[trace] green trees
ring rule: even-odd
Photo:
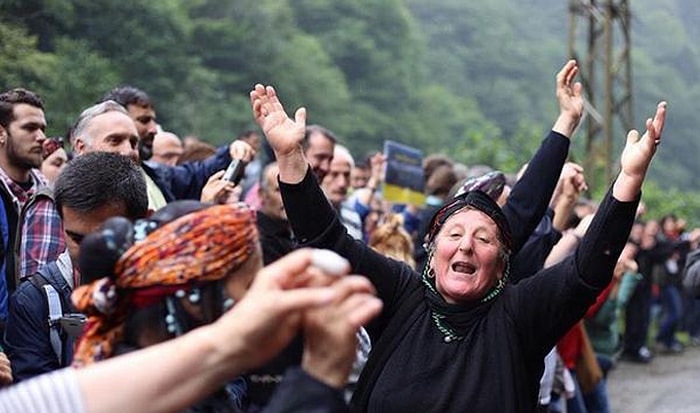
[[[426,153],[443,152],[466,164],[487,163],[510,172],[526,161],[557,113],[552,76],[567,57],[566,43],[568,19],[566,2],[554,0],[467,2],[456,0],[429,2],[414,0],[160,0],[5,0],[0,3],[0,89],[21,85],[37,90],[47,101],[50,134],[62,134],[79,112],[117,84],[131,84],[147,91],[156,102],[159,123],[180,135],[195,134],[217,144],[231,139],[243,129],[253,127],[247,93],[258,82],[274,84],[289,107],[307,106],[310,121],[332,128],[358,157],[381,148],[384,138],[419,147]],[[693,0],[638,0],[633,5],[635,113],[639,127],[658,99],[669,99],[671,112],[664,145],[652,170],[652,178],[663,181],[663,186],[698,189],[699,162],[700,141],[694,134],[695,104],[700,96],[700,87],[694,78],[700,65],[700,51],[693,40],[700,34],[692,10]],[[583,150],[574,144],[573,157],[581,159]]]
[[[47,120],[50,124],[49,133],[53,135],[64,135],[71,123],[83,107],[95,101],[96,97],[113,86],[118,78],[110,65],[109,61],[102,57],[84,42],[63,37],[53,39],[55,53],[42,52],[37,49],[38,38],[27,34],[25,29],[11,26],[0,22],[0,89],[5,90],[15,87],[25,87],[36,91],[44,98],[47,109]]]
[[[0,84],[5,89],[21,86],[36,87],[46,74],[45,65],[52,60],[52,56],[41,52],[37,50],[37,36],[30,36],[23,27],[0,21]]]

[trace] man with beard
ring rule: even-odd
[[[46,121],[43,108],[43,101],[36,93],[20,88],[16,88],[0,94],[0,196],[2,200],[1,207],[5,210],[0,213],[4,258],[2,262],[0,281],[0,333],[4,333],[4,322],[7,316],[7,305],[8,293],[15,289],[14,254],[12,248],[18,222],[18,214],[22,206],[40,186],[45,185],[45,179],[36,168],[40,167],[43,159],[42,146],[45,139]]]

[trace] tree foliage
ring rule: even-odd
[[[380,148],[384,139],[398,140],[427,152],[442,152],[465,164],[488,164],[511,173],[529,158],[557,114],[553,76],[567,57],[568,3],[557,0],[495,0],[487,2],[398,0],[159,0],[3,0],[0,4],[0,88],[19,86],[31,87],[45,97],[51,134],[62,134],[81,110],[116,85],[130,84],[146,90],[156,103],[159,123],[180,135],[195,134],[216,144],[227,141],[252,125],[247,93],[255,83],[273,83],[290,109],[307,106],[310,122],[323,124],[336,132],[358,156]],[[670,112],[665,141],[650,174],[660,188],[677,188],[674,198],[696,206],[691,190],[698,190],[700,140],[695,137],[695,103],[700,97],[700,85],[694,80],[700,67],[698,9],[695,0],[639,0],[631,3],[635,118],[640,129],[659,99],[669,99]],[[574,139],[572,157],[583,159],[582,136]],[[649,189],[650,204],[655,205],[656,186]],[[615,149],[621,148],[625,138],[622,132]],[[597,169],[587,172],[594,176],[603,173]]]

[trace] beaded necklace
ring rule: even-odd
[[[444,324],[443,320],[446,319],[444,315],[431,311],[431,316],[437,329],[443,334],[443,341],[446,343],[450,343],[454,341],[459,341],[465,338],[464,336],[456,333],[452,328]]]
[[[431,317],[436,327],[443,334],[443,340],[446,344],[463,340],[465,336],[456,331],[446,323],[446,315],[431,309]],[[491,300],[500,294],[503,290],[510,271],[510,260],[508,260],[504,275],[498,282],[480,302],[485,303]],[[423,282],[432,293],[440,295],[439,294],[433,284],[427,279],[434,278],[434,274],[431,275],[432,271],[427,264],[421,277]],[[432,254],[430,254],[428,262],[430,262],[430,258],[432,258]]]

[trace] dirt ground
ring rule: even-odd
[[[678,355],[657,355],[650,364],[645,365],[623,361],[619,361],[615,369],[611,371],[608,380],[608,391],[612,413],[700,413],[700,347],[686,349],[685,353]]]

